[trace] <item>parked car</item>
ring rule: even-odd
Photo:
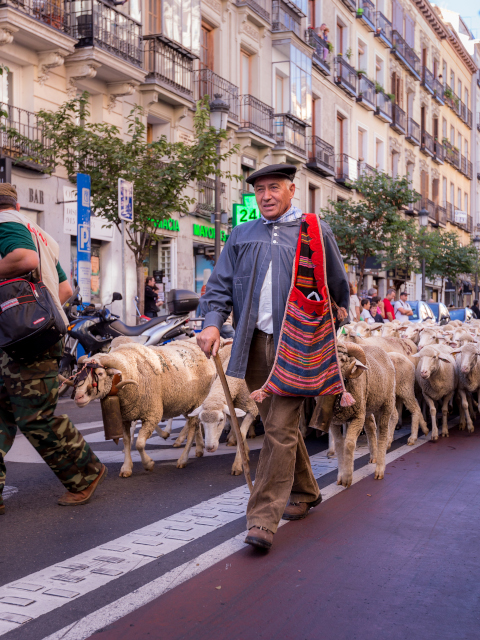
[[[474,316],[473,312],[470,308],[462,307],[460,308],[450,308],[448,309],[450,316],[451,320],[459,320],[463,322],[470,322]]]
[[[449,311],[446,306],[446,305],[440,302],[433,303],[427,303],[434,315],[435,319],[438,324],[443,325],[447,324],[451,319]]]
[[[413,312],[413,316],[406,316],[412,322],[423,322],[429,319],[435,320],[434,314],[428,305],[423,301],[414,301],[408,300],[409,303]]]

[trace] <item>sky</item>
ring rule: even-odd
[[[434,3],[441,7],[460,13],[460,14],[469,28],[473,33],[474,37],[480,38],[480,3],[476,0],[439,0]]]

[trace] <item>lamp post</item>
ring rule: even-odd
[[[420,227],[428,227],[428,212],[423,206],[418,212]],[[425,278],[426,280],[425,272],[426,268],[425,261],[425,256],[422,259],[422,287],[421,300],[425,302],[426,301],[426,297]]]
[[[214,214],[215,234],[215,265],[219,259],[221,247],[220,239],[221,229],[221,179],[219,174],[220,164],[220,140],[218,140],[216,149],[217,157],[216,168],[217,172],[215,178],[215,210]],[[222,100],[222,94],[218,93],[214,95],[214,99],[210,104],[210,124],[218,132],[226,130],[227,126],[228,115],[230,108],[228,104]]]
[[[479,292],[478,291],[478,259],[480,248],[480,236],[476,235],[473,239],[473,243],[477,252],[477,256],[475,272],[475,299],[479,300],[478,299]]]

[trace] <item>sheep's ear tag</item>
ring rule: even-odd
[[[347,333],[344,327],[342,327],[341,332],[342,335],[346,335]]]
[[[110,391],[108,395],[111,396],[116,396],[118,393],[117,384],[122,380],[122,376],[120,373],[116,373],[113,377],[112,382],[112,386]]]

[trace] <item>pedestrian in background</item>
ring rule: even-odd
[[[350,282],[349,284],[350,292],[350,301],[349,314],[350,322],[356,322],[360,320],[360,314],[361,310],[360,305],[360,301],[357,295],[357,285]]]
[[[5,457],[12,445],[18,428],[50,467],[68,491],[58,500],[59,505],[72,506],[85,504],[90,500],[98,485],[107,476],[107,469],[97,458],[81,434],[66,415],[54,416],[58,398],[58,364],[63,352],[63,338],[57,344],[30,361],[16,361],[0,350],[0,515],[5,512],[2,496],[6,474]],[[8,183],[2,183],[0,190],[0,280],[6,280],[32,273],[38,278],[39,257],[36,245],[41,246],[41,265],[42,279],[66,323],[68,321],[61,306],[72,294],[72,290],[58,259],[59,247],[54,239],[20,212],[16,189]]]
[[[472,311],[477,319],[480,319],[480,309],[478,305],[479,300],[474,300],[473,305],[471,308]]]
[[[360,319],[370,324],[374,323],[374,320],[370,312],[370,308],[371,304],[370,300],[367,298],[365,298],[361,300],[361,304],[362,310],[361,309]]]
[[[385,312],[383,303],[379,296],[373,296],[371,302],[370,313],[373,318],[375,322],[384,323],[384,314]]]
[[[157,302],[158,300],[158,290],[155,284],[155,278],[152,276],[148,276],[145,281],[145,293],[144,312],[146,316],[150,318],[154,318],[158,316]]]
[[[395,313],[393,305],[395,298],[396,294],[396,290],[394,288],[390,288],[387,290],[387,294],[383,301],[384,309],[384,322],[391,322],[395,317]]]
[[[371,302],[372,297],[376,296],[377,294],[377,288],[375,287],[373,287],[369,289],[367,293],[367,297]]]
[[[398,320],[403,321],[408,319],[408,317],[413,315],[413,312],[408,302],[407,303],[408,293],[404,291],[400,295],[400,300],[396,301],[394,306],[395,314],[395,318]]]

